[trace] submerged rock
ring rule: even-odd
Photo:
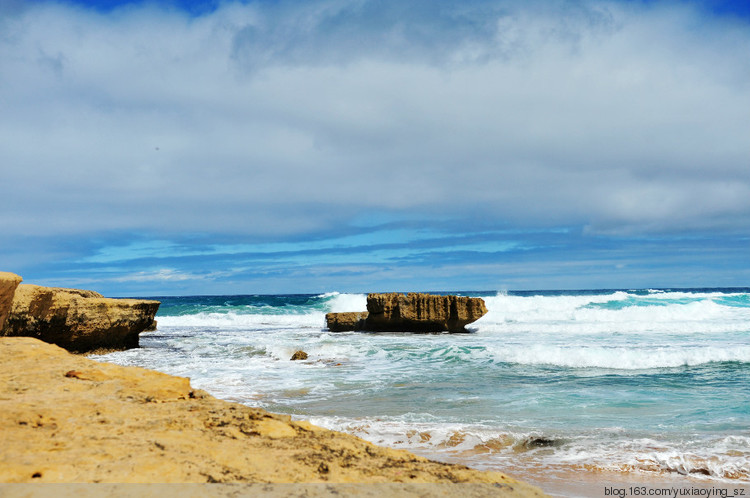
[[[9,314],[0,335],[34,337],[46,342],[58,345],[70,351],[85,352],[101,348],[110,349],[126,349],[138,346],[140,332],[154,329],[156,325],[154,318],[160,304],[158,301],[130,299],[119,299],[105,298],[100,294],[93,291],[49,287],[21,284],[16,288]]]
[[[522,446],[527,449],[541,448],[550,447],[554,447],[561,446],[564,442],[563,440],[555,439],[544,437],[530,437],[522,442]]]
[[[299,360],[305,360],[308,358],[308,354],[301,350],[297,350],[292,356],[290,360],[292,361]]]
[[[451,295],[435,295],[420,293],[386,293],[382,294],[370,293],[367,299],[367,313],[330,313],[325,316],[329,330],[336,332],[355,330],[378,331],[437,332],[445,331],[454,332],[466,332],[465,326],[477,320],[488,312],[483,299]]]

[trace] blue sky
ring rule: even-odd
[[[747,2],[651,1],[419,1],[371,0],[249,1],[0,1],[0,241],[0,270],[17,272],[29,283],[94,289],[112,296],[197,294],[677,287],[750,286],[750,7]]]

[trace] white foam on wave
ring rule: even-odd
[[[320,297],[328,299],[328,310],[331,312],[354,312],[366,310],[366,302],[367,296],[364,294],[353,294],[332,292],[321,295]]]
[[[708,440],[689,440],[682,442],[658,442],[650,439],[636,440],[627,443],[622,442],[615,448],[623,453],[621,458],[615,458],[611,455],[607,455],[613,462],[628,470],[671,472],[698,477],[716,478],[724,480],[738,480],[750,483],[750,436],[732,435]]]
[[[685,453],[673,451],[659,454],[654,453],[633,457],[628,467],[639,470],[673,472],[684,475],[711,477],[723,479],[738,479],[747,480],[750,475],[750,460],[746,454],[741,459],[729,454],[720,456],[714,455],[706,456],[693,453]]]
[[[424,368],[428,365],[457,363],[485,368],[488,363],[502,363],[535,366],[549,366],[571,368],[591,368],[629,371],[701,365],[718,362],[733,362],[750,363],[750,347],[731,343],[723,345],[693,344],[651,345],[597,345],[577,343],[561,344],[538,343],[531,341],[512,343],[500,341],[492,341],[481,345],[477,342],[464,346],[439,342],[420,346],[416,337],[410,342],[402,338],[400,344],[384,345],[380,341],[323,342],[310,346],[314,352],[322,357],[341,357],[363,359],[382,358],[385,362],[383,369]]]
[[[710,343],[687,340],[651,339],[630,344],[625,338],[616,341],[606,335],[576,339],[576,335],[560,332],[552,340],[544,338],[550,336],[536,328],[533,333],[512,333],[507,329],[501,334],[485,335],[479,334],[457,338],[440,336],[428,337],[405,335],[396,337],[358,334],[352,341],[341,341],[342,334],[331,335],[325,331],[324,314],[319,312],[302,315],[267,315],[219,314],[213,313],[160,318],[158,325],[160,331],[168,332],[186,329],[209,329],[217,331],[247,331],[253,334],[264,334],[264,343],[274,357],[283,358],[288,353],[290,338],[286,336],[267,336],[271,332],[284,330],[291,334],[306,334],[304,344],[308,353],[324,358],[359,358],[382,359],[394,365],[417,367],[424,363],[460,361],[481,364],[488,362],[578,368],[596,368],[630,370],[692,366],[714,362],[739,362],[750,363],[750,349],[740,335],[733,340],[728,336]],[[273,346],[276,342],[280,343],[278,352]],[[217,341],[213,335],[209,341]]]
[[[267,305],[238,307],[231,309],[212,311],[204,311],[192,314],[164,316],[157,315],[158,327],[189,327],[234,328],[283,327],[320,328],[325,327],[325,312],[364,311],[366,308],[366,295],[331,292],[316,296],[324,302],[314,306],[302,307],[298,306],[287,308]]]
[[[558,465],[623,472],[638,471],[661,473],[676,473],[728,482],[747,482],[750,477],[750,438],[742,436],[731,436],[706,440],[672,440],[658,441],[646,438],[630,438],[622,429],[613,428],[594,433],[561,436],[533,431],[498,429],[493,427],[431,421],[429,416],[420,415],[414,420],[408,415],[395,418],[372,418],[312,417],[311,423],[330,429],[349,433],[376,444],[409,450],[430,458],[468,462],[481,469],[502,469],[512,465],[548,467]]]
[[[500,362],[528,365],[545,365],[575,368],[596,368],[630,370],[692,366],[715,362],[750,362],[750,346],[725,348],[713,346],[671,347],[657,347],[653,348],[639,347],[614,347],[575,345],[569,346],[534,344],[519,346],[492,346],[488,348],[494,360]]]
[[[210,313],[203,312],[190,315],[156,317],[158,328],[167,327],[184,327],[235,328],[280,327],[321,328],[324,324],[324,314],[320,312],[312,312],[304,314],[257,314],[232,312],[224,313]]]
[[[728,306],[718,303],[717,299],[726,298],[728,294],[715,294],[665,293],[640,296],[621,291],[610,294],[546,296],[515,296],[503,294],[485,298],[489,313],[473,324],[473,328],[479,332],[531,332],[561,334],[644,333],[671,333],[678,334],[735,332],[750,331],[750,307]]]

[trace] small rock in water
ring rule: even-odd
[[[554,439],[542,437],[530,437],[523,442],[523,446],[529,449],[535,448],[550,447],[560,446],[562,443],[562,441]]]
[[[291,361],[298,360],[305,360],[308,358],[308,354],[301,350],[299,350],[295,352],[291,358]]]

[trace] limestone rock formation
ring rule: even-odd
[[[464,466],[432,461],[402,450],[379,447],[351,435],[336,432],[259,409],[219,400],[190,386],[189,380],[144,369],[97,362],[30,338],[0,338],[0,435],[0,483],[250,483],[468,483],[482,487],[483,494],[467,495],[467,488],[460,489],[462,496],[543,497],[542,491],[499,472],[477,471]],[[185,496],[214,495],[213,490],[191,488]],[[107,488],[90,489],[78,496],[106,493]],[[277,496],[311,496],[305,492],[290,493],[288,488]],[[32,490],[16,496],[37,496],[45,491]],[[235,488],[230,496],[253,496]],[[130,496],[133,488],[111,495]],[[371,489],[356,495],[373,496]],[[400,496],[425,496],[423,492]],[[264,487],[259,494],[270,497]],[[331,491],[314,496],[331,496]]]
[[[23,336],[34,337],[75,352],[85,352],[100,348],[113,349],[126,349],[138,346],[139,332],[155,329],[155,322],[154,318],[160,303],[156,301],[129,299],[118,299],[104,298],[101,294],[91,291],[48,287],[20,284],[15,291],[10,312],[0,335],[5,336]]]
[[[7,317],[10,311],[15,291],[22,280],[22,278],[16,274],[5,272],[0,272],[0,330],[1,332]]]
[[[368,294],[367,305],[369,314],[366,320],[366,326],[368,330],[381,330],[388,331],[405,330],[423,332],[439,331],[460,332],[465,332],[465,325],[474,322],[488,312],[484,302],[481,298],[475,298],[451,295],[434,295],[419,293],[402,294],[398,293],[376,294]]]
[[[451,295],[435,295],[420,293],[386,293],[382,294],[370,293],[367,299],[367,313],[330,313],[325,316],[329,330],[336,332],[350,330],[385,331],[429,332],[447,331],[452,332],[466,332],[465,326],[477,320],[488,312],[483,299]]]

